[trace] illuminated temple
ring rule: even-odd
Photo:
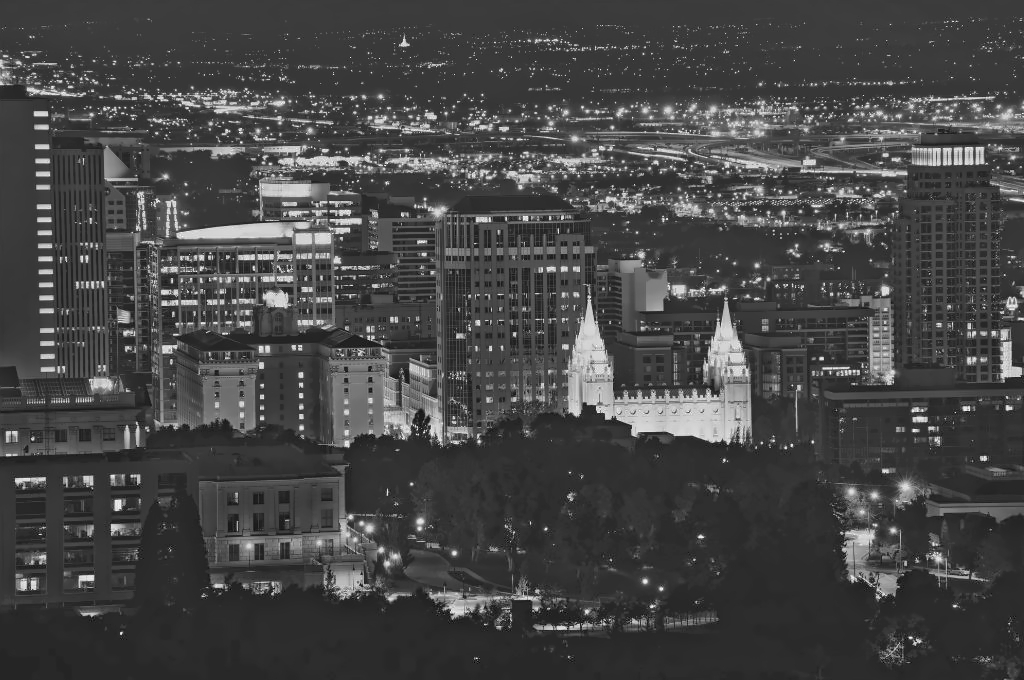
[[[751,388],[749,367],[726,302],[704,364],[705,385],[699,388],[657,388],[615,389],[613,360],[605,346],[589,297],[572,352],[569,368],[569,413],[580,415],[584,405],[594,406],[599,414],[631,425],[633,436],[667,433],[677,437],[690,436],[713,442],[747,438],[751,430]]]

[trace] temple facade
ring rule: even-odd
[[[568,372],[569,386],[569,412],[578,416],[584,404],[594,406],[600,414],[631,425],[633,437],[648,433],[667,433],[677,437],[690,436],[713,442],[748,439],[751,431],[751,384],[749,367],[726,302],[704,364],[705,385],[697,389],[668,387],[662,388],[616,390],[614,386],[614,366],[594,317],[590,296],[573,348]]]

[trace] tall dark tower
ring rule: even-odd
[[[53,185],[53,246],[56,263],[53,301],[56,311],[56,373],[62,376],[84,378],[107,375],[109,370],[109,330],[106,236],[106,192],[103,169],[104,150],[101,145],[78,138],[55,138],[52,153]]]
[[[999,293],[1001,232],[999,190],[992,186],[984,146],[975,135],[941,132],[922,135],[920,144],[913,148],[906,196],[900,203],[900,215],[894,226],[892,242],[893,267],[892,272],[896,365],[898,369],[912,365],[955,368],[958,380],[966,382],[1001,382]]]
[[[441,377],[438,396],[443,417],[442,436],[449,440],[470,438],[483,433],[507,412],[531,403],[561,413],[568,405],[568,374],[570,355],[586,300],[586,285],[593,285],[595,260],[590,217],[556,196],[471,196],[462,199],[447,212],[437,236],[438,288],[437,349]]]
[[[30,96],[23,85],[0,84],[0,245],[0,365],[15,365],[22,377],[34,377],[55,372],[55,331],[53,221],[51,186],[50,113],[48,100]]]

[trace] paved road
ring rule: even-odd
[[[876,560],[868,561],[868,557],[871,539],[871,530],[856,530],[846,533],[847,540],[845,547],[848,573],[853,577],[862,575],[866,577],[871,573],[876,573],[878,577],[878,589],[881,595],[890,595],[896,592],[898,575],[895,568],[891,563],[880,566]]]

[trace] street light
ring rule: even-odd
[[[846,493],[847,497],[852,497],[856,495],[856,493],[857,493],[855,488],[851,486],[847,488]]]
[[[902,530],[897,527],[890,527],[890,534],[894,535],[898,534],[899,540],[898,563],[897,567],[897,571],[899,574],[902,570],[903,565],[902,544]]]
[[[646,585],[645,586],[649,584],[649,580],[647,577],[643,577],[641,580],[642,585]]]
[[[246,544],[248,559],[248,566],[251,570],[252,552],[254,547],[251,542]]]

